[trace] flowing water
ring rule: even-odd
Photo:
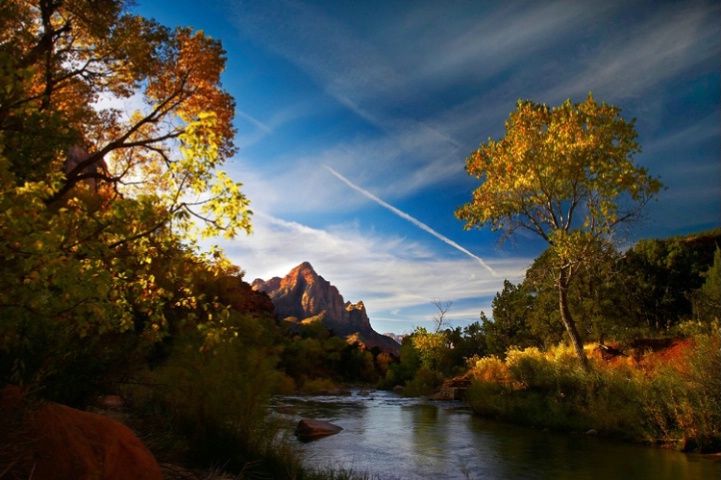
[[[721,478],[721,459],[717,456],[688,455],[677,452],[623,443],[581,434],[561,434],[541,431],[484,420],[474,416],[458,402],[439,402],[415,398],[404,398],[389,392],[378,391],[365,396],[356,391],[350,396],[279,397],[274,400],[274,411],[286,420],[289,430],[303,417],[329,421],[344,428],[339,434],[304,443],[298,442],[306,467],[348,469],[380,479],[494,479],[653,480],[700,480]]]

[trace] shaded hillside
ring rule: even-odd
[[[399,355],[400,345],[392,339],[376,332],[371,326],[363,302],[353,303],[345,301],[336,287],[317,274],[309,262],[304,262],[291,270],[284,278],[275,277],[267,281],[256,279],[252,284],[254,289],[268,294],[274,304],[277,318],[282,319],[292,318],[299,322],[316,316],[330,332],[336,335],[359,343],[369,349],[377,347],[384,352]]]

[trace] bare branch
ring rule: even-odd
[[[443,301],[438,299],[434,299],[431,303],[438,309],[438,313],[432,317],[433,318],[435,333],[439,333],[445,325],[450,326],[446,320],[445,317],[451,307],[453,302],[451,300],[447,300]]]

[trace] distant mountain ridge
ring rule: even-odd
[[[299,321],[313,317],[320,316],[323,325],[335,335],[357,341],[369,349],[377,347],[382,351],[398,355],[400,346],[396,341],[373,330],[362,300],[357,303],[346,302],[335,286],[316,273],[310,262],[304,262],[291,270],[284,278],[274,277],[268,280],[257,279],[252,282],[253,289],[268,294],[275,307],[276,316],[280,319],[294,317]]]

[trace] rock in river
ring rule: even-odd
[[[298,438],[303,441],[307,441],[330,435],[336,434],[343,430],[343,428],[326,421],[311,419],[301,419],[298,424],[295,430],[295,433]]]

